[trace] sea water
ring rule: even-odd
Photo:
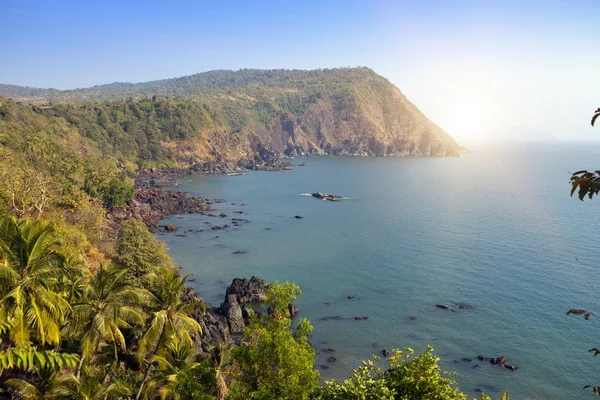
[[[365,359],[386,349],[412,347],[417,353],[432,345],[443,369],[455,372],[460,389],[473,397],[482,391],[496,397],[505,388],[517,399],[569,399],[594,398],[590,392],[582,389],[585,384],[600,384],[600,361],[586,351],[600,344],[600,320],[565,315],[566,311],[575,307],[599,312],[600,198],[583,202],[569,196],[569,171],[600,168],[600,145],[592,143],[533,143],[473,145],[474,152],[457,157],[381,158],[316,157],[297,159],[294,163],[308,162],[311,166],[276,172],[250,172],[242,176],[185,176],[171,189],[184,190],[210,199],[221,198],[227,202],[214,204],[216,216],[223,211],[225,218],[198,215],[172,216],[162,223],[177,223],[180,231],[157,236],[169,245],[171,254],[184,272],[197,280],[190,283],[208,302],[219,305],[232,278],[256,275],[270,281],[295,281],[304,293],[297,301],[301,316],[309,318],[315,328],[310,341],[316,348],[316,365],[324,379],[342,379]],[[519,370],[513,371],[477,359],[478,354],[488,357],[504,356]],[[306,194],[319,191],[345,196],[340,202],[321,201]],[[439,309],[435,304],[465,304],[466,308]],[[335,349],[336,362],[328,362],[328,348]],[[209,227],[226,224],[230,227],[216,232]],[[232,226],[231,218],[244,219],[237,227]],[[354,316],[368,316],[368,320],[355,320]],[[246,254],[232,254],[237,250],[246,250]]]

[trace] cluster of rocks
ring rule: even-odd
[[[247,324],[249,315],[254,312],[248,305],[252,302],[260,302],[266,299],[267,282],[257,277],[253,277],[249,280],[235,278],[226,291],[225,301],[215,308],[205,301],[191,288],[186,288],[180,300],[186,302],[194,301],[203,305],[204,312],[197,312],[193,314],[194,319],[200,324],[203,333],[195,339],[199,348],[203,353],[208,353],[211,347],[219,342],[227,344],[238,343],[244,328]]]
[[[212,206],[206,204],[205,200],[197,196],[190,196],[188,193],[180,191],[170,191],[159,189],[138,189],[134,198],[128,201],[125,206],[117,207],[113,207],[107,214],[107,218],[112,224],[116,226],[128,219],[135,218],[142,220],[148,227],[151,232],[158,232],[157,222],[162,219],[170,215],[177,214],[196,213],[215,210]]]
[[[494,365],[498,365],[513,371],[518,369],[518,367],[508,363],[505,355],[493,358],[489,358],[489,359],[481,355],[479,355],[477,359],[481,361],[485,360],[489,360],[490,363]]]
[[[317,192],[310,194],[314,197],[318,199],[330,201],[335,202],[339,202],[343,196],[339,195],[329,194],[324,194],[320,192]]]

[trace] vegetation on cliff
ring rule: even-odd
[[[184,164],[205,159],[228,161],[251,157],[262,147],[289,154],[316,153],[361,155],[457,155],[460,148],[450,136],[430,121],[390,82],[367,68],[340,68],[320,70],[264,70],[212,71],[180,78],[135,84],[117,83],[90,88],[64,91],[23,88],[0,84],[0,94],[16,99],[45,105],[34,109],[47,115],[60,116],[81,129],[82,135],[98,141],[110,142],[127,156],[146,162],[166,159]]]

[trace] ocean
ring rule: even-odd
[[[443,369],[455,372],[460,389],[472,397],[483,391],[497,398],[504,388],[516,399],[577,399],[594,397],[583,385],[600,383],[600,360],[586,351],[600,344],[600,320],[564,315],[571,307],[599,311],[600,276],[598,272],[600,199],[582,201],[569,196],[569,171],[600,168],[600,143],[534,142],[518,143],[472,144],[470,153],[457,157],[361,158],[353,157],[314,157],[293,159],[293,164],[308,162],[311,166],[276,172],[251,171],[242,176],[185,176],[172,189],[183,190],[212,199],[221,198],[227,201],[213,206],[228,218],[197,215],[172,216],[162,222],[178,224],[179,232],[159,234],[183,272],[197,279],[190,284],[210,303],[219,305],[232,278],[258,276],[270,281],[295,281],[304,292],[297,302],[301,317],[307,317],[315,328],[310,341],[317,348],[316,365],[324,379],[342,379],[365,359],[381,354],[383,349],[412,347],[417,353],[432,345]],[[488,357],[505,356],[519,370],[513,371],[476,359],[480,355]],[[343,195],[342,201],[333,203],[306,195],[316,191]],[[327,362],[326,347],[335,349],[336,362]],[[206,228],[227,223],[230,227],[220,232]],[[231,226],[231,217],[245,219],[238,227]],[[448,310],[437,308],[436,304],[453,306]],[[181,236],[182,231],[201,230]],[[247,254],[231,254],[242,249]],[[365,315],[369,320],[353,319]]]

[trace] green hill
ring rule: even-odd
[[[236,161],[252,158],[263,148],[289,155],[306,154],[363,155],[367,156],[408,155],[457,155],[460,148],[450,136],[429,120],[390,82],[367,68],[342,68],[322,70],[266,70],[212,71],[179,78],[140,83],[115,83],[74,90],[39,89],[0,84],[0,95],[31,103],[34,111],[43,115],[63,118],[79,130],[83,136],[109,144],[125,159],[141,165],[170,165],[185,166],[203,161]]]

